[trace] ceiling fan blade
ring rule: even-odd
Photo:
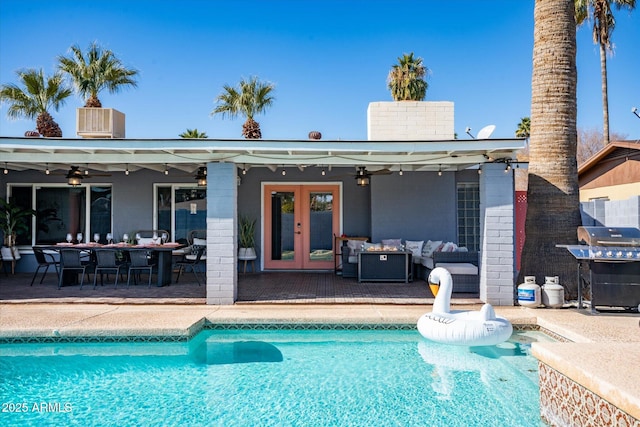
[[[394,172],[387,168],[386,168],[375,171],[371,171],[367,173],[370,175],[389,175],[393,173]]]

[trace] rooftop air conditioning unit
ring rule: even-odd
[[[117,110],[108,108],[77,108],[77,135],[83,138],[125,138],[125,115]]]

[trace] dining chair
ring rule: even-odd
[[[33,250],[36,261],[38,264],[33,276],[30,286],[32,286],[37,276],[40,271],[40,269],[44,268],[40,282],[41,285],[47,272],[49,267],[53,265],[56,271],[59,280],[59,268],[60,262],[56,260],[52,254],[44,252],[42,248],[33,247]]]
[[[82,261],[82,250],[69,248],[60,249],[60,261],[59,280],[58,289],[61,289],[64,279],[64,271],[81,272],[82,274],[80,284],[80,289],[82,289],[87,268],[90,266],[90,263]]]
[[[202,245],[192,245],[191,253],[184,255],[183,259],[175,263],[178,270],[176,279],[176,283],[178,283],[181,273],[186,269],[191,269],[197,281],[199,286],[201,284],[198,273],[196,267],[203,261],[203,257],[206,251],[206,246]]]
[[[95,267],[93,284],[95,289],[97,285],[97,277],[100,272],[101,284],[103,286],[103,274],[107,273],[107,281],[109,272],[115,272],[115,284],[114,288],[117,288],[118,278],[121,273],[121,269],[126,268],[126,265],[119,261],[117,256],[119,251],[115,249],[94,249],[96,263]]]
[[[155,265],[151,260],[148,251],[144,249],[133,249],[128,251],[129,257],[129,263],[127,283],[127,287],[129,287],[132,275],[132,274],[137,273],[138,277],[140,277],[140,273],[145,271],[149,274],[148,284],[149,288],[151,285],[153,269]],[[137,283],[136,277],[134,274],[134,284]]]

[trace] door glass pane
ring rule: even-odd
[[[175,190],[175,233],[174,240],[186,239],[191,230],[202,229],[206,229],[206,210],[207,206],[206,199],[206,188],[193,187],[195,188],[179,188]]]
[[[333,256],[332,246],[333,232],[333,194],[330,192],[312,192],[309,197],[310,217],[309,219],[310,223],[310,245],[309,256],[311,261],[331,261]]]
[[[271,228],[272,232],[271,245],[271,260],[294,260],[294,201],[294,192],[277,192],[273,191],[271,197]]]
[[[171,223],[171,199],[172,190],[170,186],[159,186],[157,189],[157,229],[170,231],[172,230]],[[176,241],[175,236],[170,236]]]
[[[89,240],[93,241],[95,232],[100,235],[99,243],[107,243],[106,237],[107,233],[111,232],[111,225],[112,207],[111,209],[112,190],[110,186],[91,186],[90,191],[91,204],[90,205],[90,229]]]

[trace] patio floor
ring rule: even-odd
[[[342,304],[431,304],[434,300],[424,280],[407,283],[360,283],[355,279],[343,278],[331,272],[264,272],[255,274],[238,274],[238,304],[257,303]],[[205,285],[199,286],[191,273],[182,274],[180,282],[163,287],[140,285],[132,285],[128,288],[120,283],[114,290],[112,275],[109,285],[93,287],[92,282],[93,278],[80,289],[79,285],[67,286],[57,289],[57,278],[55,273],[49,273],[41,285],[39,275],[33,286],[29,286],[32,278],[32,273],[18,273],[14,275],[5,275],[0,271],[0,302],[58,302],[105,303],[204,304],[206,300]],[[457,304],[472,303],[479,303],[478,296],[473,294],[453,294]]]

